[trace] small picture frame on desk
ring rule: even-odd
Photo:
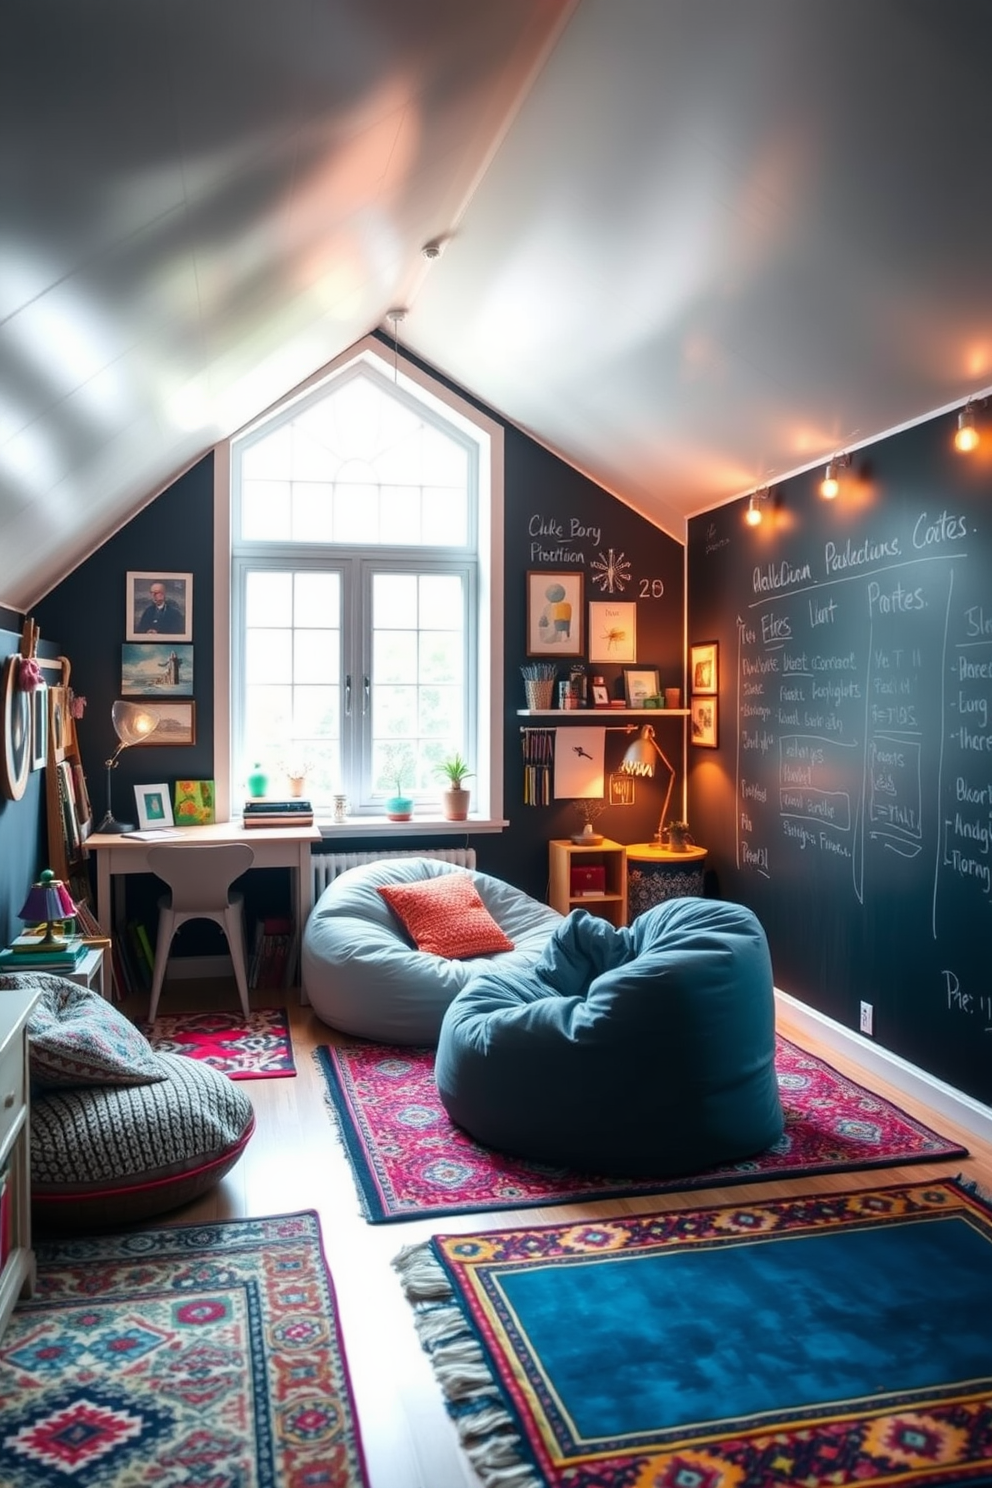
[[[659,693],[659,672],[657,668],[643,668],[641,669],[624,669],[624,678],[625,694],[628,708],[645,708],[647,698],[656,698]]]
[[[592,704],[596,707],[609,707],[610,701],[608,689],[605,685],[595,684],[591,684]]]
[[[692,697],[690,708],[690,740],[692,744],[700,747],[717,749],[718,745],[718,700],[715,696]]]
[[[172,828],[174,824],[171,796],[168,785],[163,783],[151,785],[138,785],[134,787],[139,829],[145,831],[157,828]]]

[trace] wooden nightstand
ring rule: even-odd
[[[3,1195],[0,1206],[3,1230],[0,1239],[0,1336],[20,1295],[31,1295],[35,1281],[35,1260],[31,1245],[29,1093],[27,1022],[39,995],[36,990],[0,991],[0,1179],[3,1183]]]
[[[550,841],[549,904],[566,916],[571,910],[581,908],[605,918],[618,929],[627,923],[626,848],[604,837],[599,844],[579,846],[570,839],[554,839]],[[595,894],[573,893],[572,869],[578,867],[603,867],[604,890]]]

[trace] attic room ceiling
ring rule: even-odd
[[[401,343],[679,538],[688,516],[992,387],[992,203],[984,157],[992,135],[992,4],[981,0],[621,0],[176,0],[164,7],[119,0],[6,0],[0,25],[0,602],[24,611],[179,472],[340,353],[404,305]],[[421,249],[435,239],[443,251],[430,262]]]

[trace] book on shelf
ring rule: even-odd
[[[244,815],[285,814],[312,815],[312,803],[304,798],[294,798],[287,800],[279,800],[267,799],[246,801],[242,810]]]
[[[0,950],[0,970],[7,971],[17,970],[52,971],[74,971],[87,953],[87,947],[80,942],[75,949],[51,954],[33,951],[19,952],[9,949]]]
[[[314,818],[312,812],[308,814],[298,813],[287,814],[263,813],[250,816],[246,815],[243,819],[243,826],[248,829],[259,829],[288,826],[300,827],[313,825]]]

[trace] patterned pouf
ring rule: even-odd
[[[243,1089],[217,1070],[182,1056],[156,1052],[138,1029],[95,992],[58,977],[29,974],[41,995],[28,1025],[30,1074],[32,1083],[30,1143],[32,1214],[37,1229],[63,1232],[104,1229],[156,1215],[186,1203],[216,1183],[238,1159],[254,1128],[254,1109]]]

